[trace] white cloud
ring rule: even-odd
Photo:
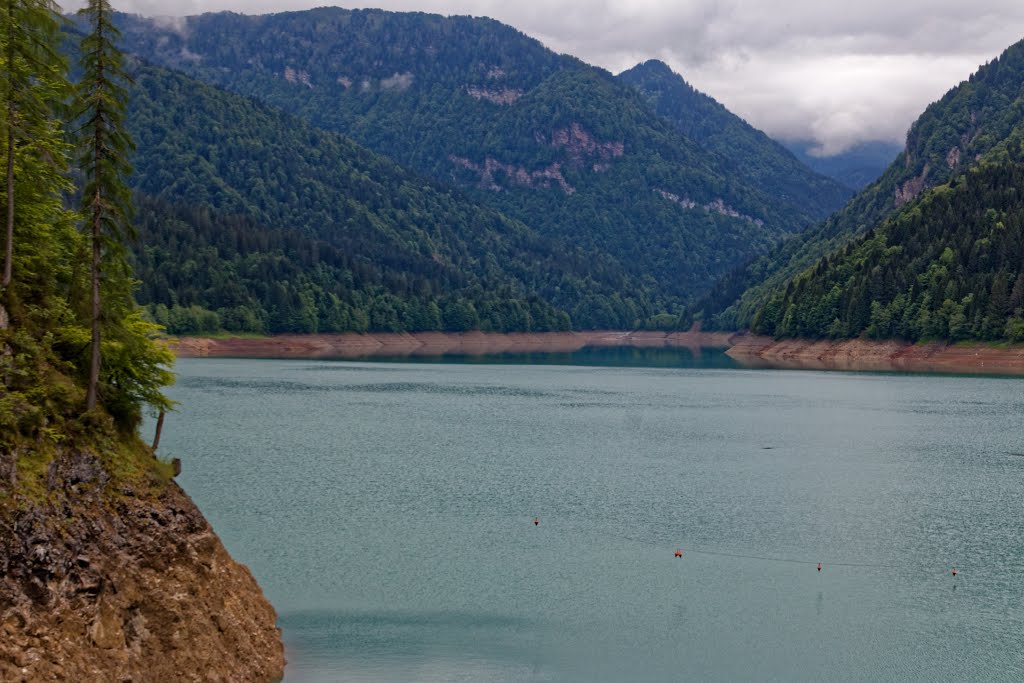
[[[543,0],[374,0],[368,5],[399,11],[410,10],[495,17],[541,40],[551,48],[617,72],[647,58],[662,58],[694,85],[777,138],[814,138],[826,153],[835,153],[857,142],[869,140],[901,141],[909,125],[925,106],[1024,35],[1024,4],[1018,0],[857,0]],[[117,8],[150,16],[183,15],[222,10],[258,13],[302,9],[324,4],[323,0],[124,0]]]

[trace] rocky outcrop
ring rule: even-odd
[[[961,159],[961,149],[957,146],[953,146],[947,154],[946,159],[947,166],[952,170],[956,168],[959,164]]]
[[[549,143],[552,147],[565,150],[571,162],[578,165],[585,159],[598,159],[604,162],[623,156],[625,149],[624,143],[620,141],[601,141],[577,123],[572,123],[569,127],[558,129],[551,134]]]
[[[927,187],[926,182],[931,167],[926,163],[921,174],[906,181],[902,184],[896,187],[894,200],[896,208],[900,208],[914,199]]]
[[[298,70],[291,67],[285,67],[283,74],[285,80],[291,83],[300,83],[310,88],[313,88],[309,73],[303,70]]]
[[[0,681],[131,681],[153,683],[177,681],[271,681],[280,679],[284,668],[283,649],[274,611],[248,570],[232,560],[205,519],[185,493],[173,481],[139,487],[115,484],[98,457],[86,451],[64,450],[45,469],[45,495],[34,503],[21,498],[14,475],[0,482],[0,646]],[[13,453],[0,453],[10,475],[15,472]]]
[[[665,199],[674,203],[685,209],[701,209],[708,212],[718,213],[718,214],[747,221],[758,226],[763,226],[764,221],[742,213],[727,204],[720,198],[704,204],[699,204],[688,197],[679,195],[660,189],[656,189],[655,192]]]
[[[496,104],[508,106],[515,103],[524,94],[522,90],[508,88],[496,89],[483,88],[476,86],[466,86],[466,93],[477,100],[485,100]]]
[[[554,163],[543,169],[530,171],[523,167],[505,163],[488,156],[481,165],[466,158],[452,155],[448,158],[455,166],[470,171],[479,177],[478,184],[483,188],[501,192],[502,186],[496,181],[500,175],[512,184],[524,187],[546,189],[557,186],[567,195],[573,195],[577,190],[568,183],[561,171],[561,164]]]

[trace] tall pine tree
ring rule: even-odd
[[[53,106],[62,98],[66,67],[57,50],[59,19],[59,6],[49,0],[5,0],[0,15],[0,69],[2,73],[5,103],[1,114],[3,126],[3,163],[5,179],[3,198],[5,212],[2,270],[0,274],[0,329],[6,329],[8,324],[14,266],[15,226],[18,216],[16,181],[16,166],[28,175],[43,165],[52,167],[55,157],[42,143],[51,139],[47,134],[53,121]]]
[[[78,86],[73,109],[79,122],[79,163],[85,179],[82,200],[82,212],[89,228],[91,249],[90,273],[91,289],[91,353],[86,405],[91,412],[96,406],[101,367],[102,283],[105,270],[112,270],[119,274],[127,272],[124,242],[133,233],[131,225],[131,196],[125,180],[131,171],[128,156],[134,147],[125,129],[128,77],[124,69],[123,57],[116,44],[120,34],[112,22],[113,11],[107,0],[91,0],[79,12],[90,30],[81,41],[80,52],[82,79]],[[119,291],[118,296],[131,294]]]

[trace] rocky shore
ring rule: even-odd
[[[647,332],[596,331],[590,332],[516,333],[442,333],[438,332],[385,334],[279,335],[269,337],[213,338],[182,337],[171,344],[179,357],[304,358],[330,358],[347,359],[392,356],[478,355],[508,353],[567,353],[590,347],[674,348],[729,348],[734,335],[726,333],[690,331],[686,332]]]
[[[478,355],[489,353],[566,353],[590,347],[685,348],[729,348],[733,335],[729,333],[707,332],[578,332],[502,333],[471,332],[459,333],[424,332],[411,334],[276,335],[272,337],[207,338],[203,337],[181,337],[170,344],[179,357],[294,358],[359,358],[379,356],[427,356],[453,354]]]
[[[890,340],[883,341],[861,340],[777,340],[767,337],[737,336],[726,353],[744,366],[789,369],[925,372],[987,374],[1024,375],[1024,346],[994,347],[979,344],[953,345],[935,342],[915,344]]]
[[[220,338],[182,337],[171,344],[179,357],[203,357],[341,359],[414,356],[474,355],[510,353],[569,353],[585,348],[722,348],[741,365],[760,368],[1007,374],[1024,374],[1024,346],[995,347],[978,344],[952,345],[935,342],[916,344],[897,341],[847,340],[775,340],[771,338],[723,332],[653,332],[596,331],[592,332],[528,333],[430,333],[396,334],[280,335],[270,337]]]
[[[19,492],[14,455],[0,453],[0,680],[15,682],[62,681],[103,681],[159,683],[178,681],[260,682],[279,680],[284,670],[283,648],[274,611],[248,570],[232,560],[205,519],[187,495],[173,481],[139,487],[115,485],[98,457],[86,451],[66,450],[51,461],[44,472],[45,493],[29,502]]]

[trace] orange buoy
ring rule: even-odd
[[[817,565],[817,571],[820,572],[821,572],[822,568],[822,566],[820,562]]]
[[[533,521],[533,522],[535,526],[539,526],[539,518],[537,517],[535,517]]]
[[[682,557],[682,553],[680,549],[676,549],[674,554],[676,558],[680,558]]]

